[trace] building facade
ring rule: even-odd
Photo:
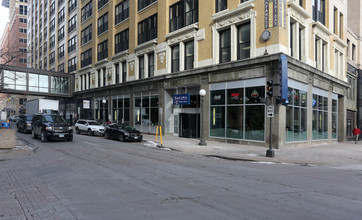
[[[36,9],[41,3],[44,11],[40,14],[47,15],[48,19],[38,32],[47,30],[47,43],[55,36],[55,46],[46,53],[50,59],[55,58],[53,66],[48,68],[53,69],[62,63],[62,57],[53,51],[60,46],[57,33],[50,28],[54,22],[57,32],[63,26],[58,23],[62,8],[56,5],[68,4],[64,12],[67,17],[65,47],[68,63],[66,72],[75,72],[75,117],[127,122],[146,133],[155,133],[158,125],[162,126],[163,134],[185,137],[198,138],[201,132],[209,139],[235,143],[269,146],[269,134],[272,134],[273,147],[341,141],[346,139],[347,91],[348,87],[346,69],[347,1],[305,0],[296,1],[278,0],[211,0],[116,0],[53,1],[40,1],[30,2],[36,8],[30,13],[37,21]],[[31,29],[29,47],[37,42],[33,21],[29,19]],[[266,81],[273,81],[273,96],[267,96]],[[268,118],[267,110],[271,105],[275,106],[272,119]],[[201,106],[199,92],[201,88],[207,90]],[[70,61],[70,52],[76,54],[74,62]],[[280,93],[281,80],[286,90]],[[69,32],[73,19],[76,27]],[[53,3],[56,11],[50,15]],[[77,37],[73,42],[72,30]],[[39,63],[39,58],[32,67]],[[202,113],[204,120],[199,120]]]

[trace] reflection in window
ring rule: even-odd
[[[305,91],[292,88],[288,88],[288,97],[289,103],[286,109],[286,142],[305,141],[307,140],[307,92]]]
[[[328,97],[321,96],[319,95],[313,94],[312,106],[313,106],[312,130],[312,139],[315,140],[319,140],[328,139]]]

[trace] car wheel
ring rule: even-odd
[[[108,132],[105,132],[104,135],[105,139],[109,139],[109,137]]]
[[[33,130],[32,131],[32,135],[31,135],[34,140],[35,138],[36,140],[37,136]]]
[[[88,129],[88,135],[90,136],[94,135],[93,134],[91,130],[92,129]]]
[[[45,134],[45,133],[44,129],[41,133],[41,141],[43,142],[47,142],[48,140]]]
[[[122,142],[124,142],[124,135],[122,134],[119,135],[119,140]]]
[[[80,131],[78,127],[76,127],[76,134],[80,134]]]

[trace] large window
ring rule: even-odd
[[[236,57],[240,60],[243,59],[250,58],[250,23],[246,23],[239,26],[238,27],[238,44],[238,57]]]
[[[76,49],[76,47],[77,39],[75,35],[74,37],[69,40],[68,43],[68,54]]]
[[[102,8],[104,5],[108,3],[108,0],[98,0],[98,9]]]
[[[115,35],[115,52],[116,54],[126,50],[129,49],[129,30],[127,29]]]
[[[69,78],[65,77],[52,76],[51,79],[51,93],[58,94],[69,94]]]
[[[77,61],[76,57],[74,57],[68,60],[68,71],[69,73],[76,70],[76,65]]]
[[[122,2],[117,5],[116,4],[115,11],[115,24],[117,24],[126,19],[129,17],[129,0],[123,0]]]
[[[65,15],[64,8],[62,8],[58,14],[58,24],[59,24],[64,21],[65,17]]]
[[[58,59],[65,57],[64,56],[64,44],[59,47],[58,48]]]
[[[103,33],[108,30],[108,13],[105,14],[98,19],[98,35],[102,34]]]
[[[315,140],[323,140],[328,139],[328,93],[326,92],[321,92],[318,94],[313,94],[312,105],[313,109],[312,126],[312,139]]]
[[[199,21],[198,20],[198,0],[181,0],[181,1],[171,6],[170,5],[169,19],[170,17],[169,31],[171,32]]]
[[[290,142],[307,141],[307,102],[308,104],[307,96],[306,87],[304,90],[292,88],[288,88],[288,99],[289,103],[286,109],[286,142]]]
[[[157,14],[156,14],[149,17],[138,23],[138,44],[141,44],[150,40],[157,38]]]
[[[64,39],[65,35],[64,26],[62,26],[58,31],[58,42]]]
[[[68,22],[68,34],[74,30],[75,30],[77,21],[77,15],[74,15]]]
[[[148,56],[148,76],[150,77],[154,76],[155,65],[154,62],[155,64],[154,60],[155,58],[154,53],[149,53]]]
[[[81,10],[81,21],[82,23],[90,17],[92,16],[92,0],[86,4]]]
[[[26,73],[24,72],[17,72],[8,70],[4,70],[4,79],[3,77],[4,83],[4,88],[7,89],[21,90],[25,91],[26,89]]]
[[[215,11],[216,13],[223,10],[227,9],[227,0],[215,0]]]
[[[122,82],[126,82],[127,78],[127,61],[123,61],[122,64]]]
[[[156,0],[138,0],[138,10],[140,10],[146,7],[152,3],[158,1]]]
[[[81,54],[81,67],[84,67],[91,64],[92,62],[92,48],[91,48],[86,51],[82,53]]]
[[[139,130],[143,132],[149,132],[154,133],[156,132],[156,128],[158,124],[158,96],[156,95],[136,95],[134,102],[134,117],[135,127]]]
[[[185,70],[193,69],[194,67],[194,40],[185,43]]]
[[[144,64],[145,66],[144,62],[145,64],[144,60],[144,56],[141,56],[138,58],[139,62],[139,79],[143,79],[145,76],[145,68]]]
[[[130,120],[130,99],[129,95],[120,95],[116,96],[113,96],[112,99],[112,108],[113,112],[112,117],[112,121],[120,122],[124,123],[125,122],[129,122]]]
[[[313,0],[312,3],[312,11],[313,9],[312,16],[314,21],[318,21],[322,23],[323,24],[325,24],[325,17],[326,13],[325,4],[325,0]]]
[[[98,52],[97,56],[97,60],[99,61],[108,57],[108,40],[106,40],[98,44],[97,51]]]
[[[332,139],[337,139],[338,123],[338,96],[336,94],[332,94]]]
[[[179,47],[180,49],[179,45],[176,45],[171,48],[172,53],[171,57],[172,61],[171,66],[171,72],[178,72],[179,70],[180,64],[179,66],[180,62],[180,54]]]
[[[47,75],[43,75],[37,74],[29,73],[29,91],[38,92],[49,92],[49,88],[48,79],[49,79]]]
[[[81,32],[81,43],[82,45],[90,41],[91,39],[92,41],[92,24],[90,25],[83,30]]]
[[[77,0],[69,0],[68,3],[68,13],[71,13],[77,6]]]
[[[265,105],[262,101],[265,97],[265,79],[258,79],[256,80],[250,80],[217,84],[211,85],[210,90],[210,136],[224,138],[264,141],[265,111]]]
[[[229,62],[231,59],[231,30],[229,29],[225,29],[227,30],[220,31],[220,63]]]

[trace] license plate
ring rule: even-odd
[[[138,139],[138,137],[134,137],[134,139]]]
[[[62,138],[64,137],[64,134],[59,134],[59,137]]]

